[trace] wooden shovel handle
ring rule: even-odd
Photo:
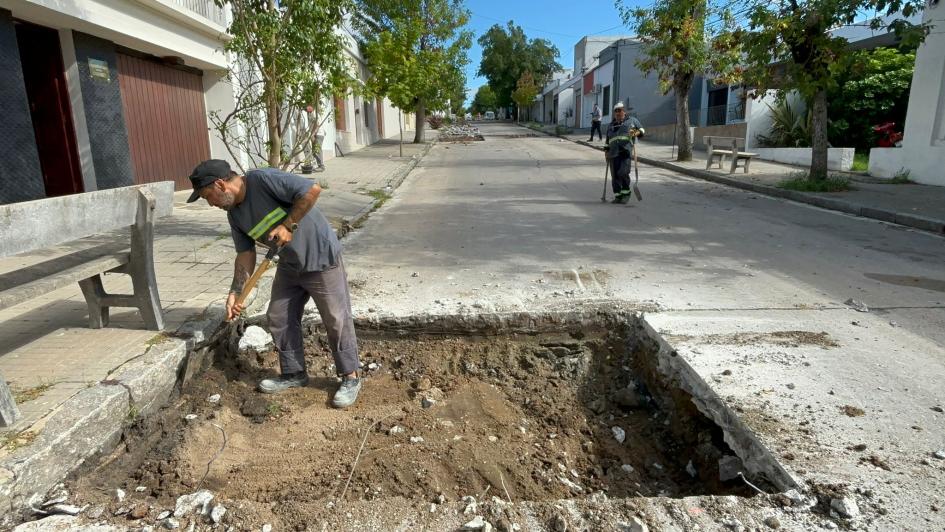
[[[241,306],[244,304],[245,300],[253,289],[262,275],[267,271],[272,263],[272,261],[266,258],[259,266],[245,284],[242,291],[237,299],[237,304]]]

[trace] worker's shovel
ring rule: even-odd
[[[610,161],[605,159],[605,172],[603,188],[601,199],[601,202],[606,202],[606,195],[608,175],[609,171]]]
[[[279,259],[278,254],[282,248],[281,247],[271,247],[263,260],[244,285],[242,290],[237,299],[237,304],[242,306],[262,276],[273,264],[277,264]],[[230,330],[230,345],[234,352],[241,336],[245,331],[245,321],[241,314],[232,320],[233,324]]]
[[[638,187],[639,177],[639,173],[637,153],[636,145],[634,142],[633,154],[634,158],[635,176],[635,181],[632,188],[634,195],[638,201],[642,201],[642,193]]]

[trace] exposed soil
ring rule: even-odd
[[[150,425],[133,427],[118,450],[70,487],[83,504],[106,507],[105,516],[144,503],[150,508],[143,522],[153,522],[162,509],[173,509],[176,497],[206,488],[229,508],[223,522],[245,529],[270,523],[279,529],[305,529],[314,523],[346,525],[344,511],[367,506],[399,520],[404,510],[429,516],[431,504],[456,503],[469,494],[481,501],[495,497],[516,502],[587,498],[599,491],[611,497],[660,496],[677,497],[701,494],[749,494],[741,481],[719,482],[717,459],[728,451],[716,426],[686,410],[662,411],[646,387],[645,372],[633,370],[645,354],[641,343],[628,354],[624,338],[598,331],[587,335],[518,335],[491,337],[414,335],[361,337],[362,363],[373,364],[357,406],[340,412],[327,404],[337,384],[323,338],[312,335],[308,359],[312,384],[277,396],[263,396],[254,391],[255,382],[276,368],[275,354],[223,358],[189,385],[180,398]],[[119,504],[113,494],[115,488],[125,489],[130,498]],[[620,427],[625,439],[619,443],[614,427]],[[109,518],[128,524],[128,515]],[[212,394],[221,394],[218,403],[207,400]]]

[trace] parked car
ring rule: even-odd
[[[466,113],[465,116],[465,120],[472,120],[472,114],[470,113]]]
[[[487,111],[485,114],[485,119],[488,120],[494,120],[495,118],[495,113],[491,111]]]

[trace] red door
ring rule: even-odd
[[[196,165],[210,157],[209,136],[201,76],[194,72],[168,66],[153,60],[119,53],[117,59],[123,109],[134,171],[134,182],[138,184],[168,180],[175,181],[177,190],[189,189],[191,185],[188,177]]]
[[[64,72],[59,36],[56,30],[17,21],[16,31],[25,85],[47,197],[83,192],[84,191],[69,97]]]

